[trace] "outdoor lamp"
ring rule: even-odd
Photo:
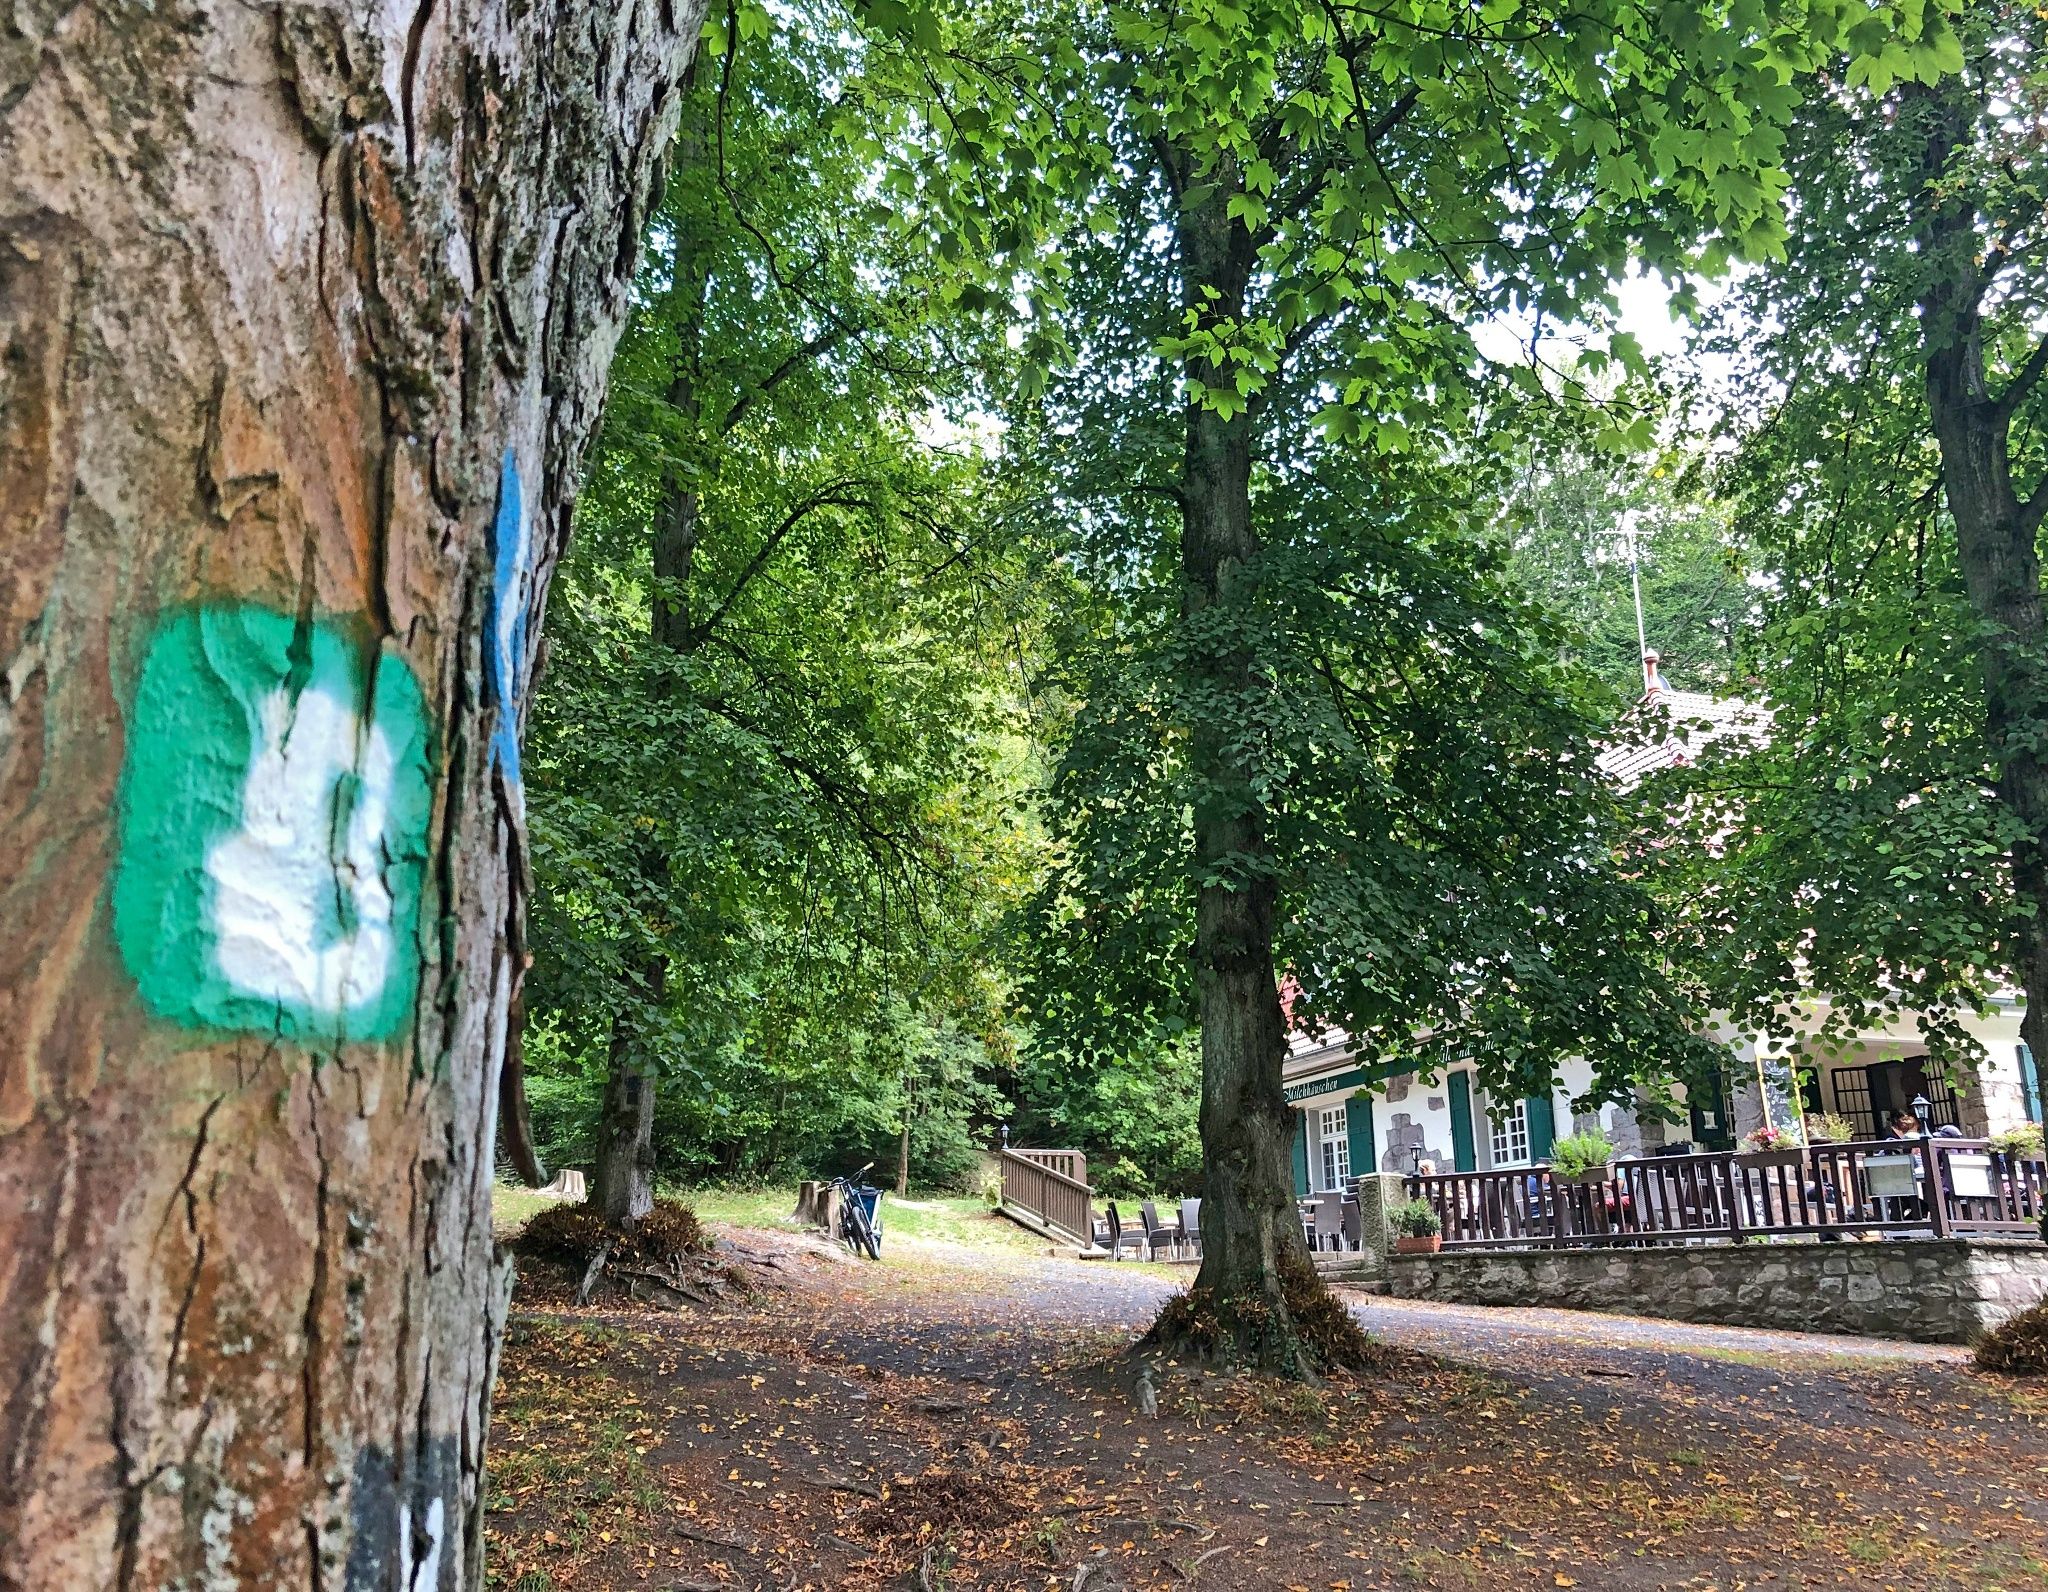
[[[1911,1109],[1918,1123],[1921,1135],[1926,1137],[1931,1131],[1932,1106],[1928,1099],[1922,1094],[1916,1096],[1911,1103]]]
[[[1411,1176],[1419,1176],[1422,1157],[1422,1147],[1418,1145],[1410,1148]]]

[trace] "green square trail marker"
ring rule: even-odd
[[[326,621],[307,622],[249,604],[182,609],[163,621],[149,643],[130,716],[120,796],[120,845],[112,892],[115,941],[145,1003],[155,1014],[189,1028],[260,1032],[302,1042],[376,1041],[392,1035],[410,1015],[420,965],[419,916],[432,806],[434,752],[428,713],[416,679],[402,658]]]

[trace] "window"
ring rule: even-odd
[[[2029,1046],[2021,1042],[2017,1047],[2023,1110],[2028,1122],[2042,1122],[2042,1096],[2038,1066]]]
[[[1350,1176],[1348,1128],[1346,1107],[1341,1106],[1322,1110],[1319,1117],[1322,1179],[1320,1186],[1323,1191],[1342,1191]]]
[[[1526,1164],[1530,1158],[1529,1129],[1526,1100],[1516,1100],[1510,1109],[1502,1110],[1496,1106],[1490,1114],[1492,1162],[1496,1166]]]

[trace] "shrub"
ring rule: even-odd
[[[2044,1151],[2044,1135],[2042,1124],[2028,1124],[2007,1131],[1994,1137],[1991,1142],[1993,1148],[2008,1156],[2021,1157],[2040,1157]]]
[[[2048,1301],[2010,1318],[1980,1340],[1974,1351],[1975,1364],[1982,1370],[2016,1376],[2048,1376]]]
[[[1553,1171],[1560,1175],[1575,1176],[1595,1168],[1609,1165],[1614,1157],[1614,1147],[1603,1131],[1595,1130],[1573,1134],[1557,1141],[1553,1144],[1551,1162]]]
[[[1442,1228],[1441,1221],[1435,1209],[1428,1201],[1417,1198],[1403,1201],[1391,1206],[1387,1212],[1387,1222],[1397,1237],[1424,1237],[1440,1234]]]

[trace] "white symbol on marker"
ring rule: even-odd
[[[402,1582],[409,1589],[421,1589],[425,1592],[436,1592],[440,1584],[440,1567],[443,1543],[445,1510],[443,1500],[436,1497],[429,1502],[423,1524],[427,1550],[415,1561],[413,1554],[413,1534],[410,1508],[402,1503],[399,1509],[400,1568]]]
[[[385,732],[373,725],[365,736],[354,709],[327,692],[308,689],[295,700],[282,687],[266,696],[259,711],[261,737],[242,789],[241,827],[210,847],[205,868],[214,885],[215,960],[223,978],[240,993],[333,1015],[372,1003],[383,989],[393,963],[393,899],[383,876],[383,845],[397,761]]]

